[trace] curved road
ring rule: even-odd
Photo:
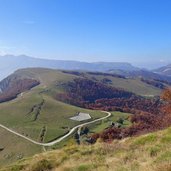
[[[12,130],[1,124],[0,123],[0,127],[18,136],[19,137],[20,137],[33,143],[37,145],[46,146],[51,146],[55,145],[55,144],[60,142],[64,139],[69,136],[78,128],[86,125],[91,124],[95,122],[103,120],[111,116],[111,113],[110,112],[102,111],[100,111],[107,114],[107,116],[101,118],[85,123],[78,125],[74,127],[65,135],[51,142],[47,143],[41,143],[33,140],[27,137]]]

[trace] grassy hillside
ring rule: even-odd
[[[117,88],[121,88],[127,91],[129,91],[139,95],[146,96],[153,96],[158,95],[161,93],[161,89],[145,83],[146,82],[142,82],[140,78],[132,79],[134,78],[120,78],[116,76],[112,76],[112,74],[107,76],[107,75],[93,73],[85,72],[75,72],[79,74],[78,75],[68,71],[66,72],[61,71],[57,70],[46,69],[42,68],[33,68],[29,69],[26,69],[18,70],[15,74],[20,76],[24,78],[31,78],[40,80],[40,81],[44,87],[51,85],[52,86],[59,84],[57,83],[62,83],[70,81],[74,80],[73,79],[82,77],[94,80],[102,81],[104,78],[107,79],[111,80],[110,86],[116,87]]]
[[[85,112],[90,114],[92,118],[91,120],[105,116],[105,114],[97,111],[88,110],[66,104],[58,101],[53,98],[53,93],[59,91],[63,90],[56,88],[56,84],[66,81],[72,80],[75,76],[64,74],[58,71],[42,69],[28,69],[24,70],[15,72],[15,76],[22,78],[32,78],[40,81],[42,83],[40,85],[30,90],[19,95],[16,99],[0,104],[0,123],[24,135],[37,141],[49,142],[65,134],[73,127],[81,123],[79,122],[68,119],[73,116],[79,112]],[[42,151],[41,147],[33,145],[22,139],[12,135],[12,134],[0,129],[0,138],[1,140],[0,144],[0,148],[4,148],[3,151],[0,151],[0,166],[4,164],[9,163],[18,159],[17,156],[18,155],[23,157],[32,155]],[[45,134],[42,141],[40,135],[44,127],[46,128]]]
[[[128,113],[118,112],[110,112],[112,113],[111,117],[108,118],[102,121],[96,122],[95,124],[87,126],[89,127],[91,132],[96,133],[102,132],[103,131],[110,126],[112,122],[115,123],[121,118],[124,120],[122,127],[126,127],[131,125],[131,122],[129,121],[129,117],[132,115]]]
[[[104,116],[104,114],[100,112],[87,110],[72,106],[56,101],[49,97],[45,97],[45,104],[42,109],[40,115],[36,121],[32,121],[32,116],[27,114],[30,109],[30,107],[41,100],[39,96],[35,95],[34,97],[32,94],[30,99],[28,93],[28,97],[27,101],[22,99],[26,97],[21,98],[21,97],[15,100],[10,102],[10,108],[9,106],[9,102],[1,105],[0,119],[0,123],[24,135],[37,141],[40,141],[40,134],[43,126],[46,126],[46,131],[43,142],[48,142],[61,136],[68,132],[73,126],[80,124],[80,122],[73,121],[68,118],[80,111],[90,113],[93,119]],[[0,151],[0,166],[7,164],[17,160],[21,157],[21,158],[30,156],[34,154],[38,153],[42,151],[42,147],[35,145],[15,136],[15,135],[7,132],[0,128],[0,148],[4,148],[3,151]]]
[[[99,142],[92,146],[88,146],[82,145],[80,146],[74,145],[70,142],[65,148],[40,154],[28,159],[21,160],[13,165],[1,170],[5,171],[9,171],[16,170],[14,171],[25,170],[30,170],[35,171],[46,170],[69,171],[107,171],[151,171],[170,171],[171,167],[170,165],[171,159],[171,150],[170,146],[171,136],[171,128],[168,129],[145,135],[139,137],[129,138],[121,140],[116,140],[111,143],[101,143]]]
[[[22,159],[44,151],[45,150],[51,151],[53,149],[59,149],[65,147],[63,146],[68,146],[68,144],[77,144],[73,137],[74,136],[71,136],[67,138],[59,144],[57,144],[51,147],[45,148],[42,147],[38,145],[35,145],[12,134],[5,130],[1,128],[0,131],[0,140],[1,138],[0,147],[0,168],[5,165],[7,165]],[[126,119],[125,120],[123,126],[127,126],[131,123],[127,120],[127,118],[130,114],[123,113],[119,112],[112,112],[112,116],[107,119],[103,120],[105,121],[94,123],[96,124],[90,125],[88,126],[90,130],[90,134],[99,132],[107,128],[111,125],[111,121],[115,122],[120,118]],[[58,125],[54,126],[56,127],[52,127],[47,134],[47,137],[51,138],[55,135],[59,133],[58,130]],[[31,129],[34,131],[30,132],[32,131],[29,129],[26,130],[29,132],[28,136],[32,136],[36,134],[34,134],[35,129],[36,131],[35,126]],[[24,126],[17,130],[19,133],[19,130],[23,130],[23,133],[26,129]]]
[[[45,95],[39,96],[41,95],[31,92],[27,93],[21,97],[13,101],[6,103],[0,105],[0,116],[1,124],[3,124],[8,127],[13,129],[20,133],[39,141],[39,137],[41,130],[45,125],[46,127],[46,135],[44,141],[47,142],[56,138],[64,134],[71,128],[79,124],[79,122],[70,120],[69,118],[75,115],[76,113],[81,112],[85,112],[90,113],[91,117],[92,115],[92,120],[106,115],[100,112],[88,110],[73,106],[57,101],[50,97]],[[37,111],[30,112],[30,111],[34,105],[39,104],[41,103],[42,99],[44,99],[44,103],[39,114],[37,114]],[[62,128],[65,127],[67,128]]]
[[[92,120],[101,117],[105,115],[100,112],[96,111],[92,111],[84,109],[63,103],[54,99],[53,97],[55,93],[64,91],[61,85],[67,82],[79,77],[83,77],[91,79],[94,77],[99,81],[105,78],[112,80],[111,86],[123,88],[135,93],[137,92],[140,94],[145,93],[142,95],[155,95],[160,93],[160,89],[147,85],[139,80],[134,80],[109,76],[100,75],[87,73],[81,73],[80,75],[76,75],[59,71],[49,69],[36,68],[26,69],[19,70],[14,73],[15,77],[24,78],[34,79],[40,81],[40,85],[37,86],[27,92],[25,92],[20,95],[15,99],[11,101],[0,104],[0,123],[5,125],[19,132],[20,133],[39,141],[41,132],[44,126],[46,130],[46,134],[43,140],[45,143],[60,136],[64,134],[71,128],[79,123],[75,121],[68,119],[73,116],[78,112],[83,112],[90,113],[92,117]]]
[[[134,93],[138,95],[147,96],[152,96],[159,95],[161,93],[161,89],[155,87],[151,85],[145,84],[147,83],[142,82],[140,78],[128,78],[126,79],[113,77],[111,76],[96,75],[95,78],[100,81],[100,80],[104,80],[102,79],[106,78],[110,80],[111,80],[111,84],[110,85],[117,88],[121,88],[127,91],[133,92]],[[88,74],[88,77],[90,78],[93,76]]]
[[[0,162],[0,166],[6,165],[18,160],[24,157],[27,157],[32,156],[37,153],[39,153],[43,151],[42,147],[40,146],[35,145],[27,141],[22,139],[23,138],[19,138],[16,136],[1,128],[0,129]]]
[[[55,70],[39,68],[32,68],[28,69],[24,69],[16,71],[13,75],[16,78],[32,79],[37,80],[41,83],[40,84],[28,91],[21,93],[17,98],[12,100],[8,102],[0,103],[0,123],[24,135],[37,141],[48,142],[53,140],[65,134],[73,127],[81,123],[79,122],[68,119],[73,116],[79,112],[84,112],[88,113],[92,116],[92,120],[99,118],[106,115],[103,113],[98,111],[85,109],[67,104],[54,99],[54,95],[61,92],[65,91],[63,87],[64,84],[74,80],[76,78],[86,78],[102,82],[106,78],[111,81],[110,86],[122,88],[128,91],[141,95],[159,95],[161,91],[160,89],[147,84],[143,82],[139,79],[129,79],[112,76],[113,75],[106,76],[102,74],[99,75],[85,72],[77,74],[73,74]],[[0,129],[0,139],[2,139],[0,143],[0,149],[4,148],[2,151],[0,150],[0,165],[7,164],[17,160],[21,157],[27,157],[42,151],[42,148],[29,143],[5,131]],[[116,121],[120,117],[128,118],[128,114],[119,113],[114,112],[110,118],[101,122],[91,125],[90,126],[90,130],[95,133],[101,131],[106,128],[111,124],[111,121]],[[131,125],[129,121],[125,119],[124,125],[126,126]],[[40,136],[45,128],[45,133],[43,134],[43,138]],[[59,146],[67,145],[65,143]],[[52,148],[58,148],[56,146]]]

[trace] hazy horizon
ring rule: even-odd
[[[76,60],[74,59],[70,59],[66,60],[68,59],[56,58],[58,59],[45,57],[44,58],[42,57],[34,56],[30,56],[26,54],[15,55],[13,54],[3,54],[5,55],[0,55],[0,57],[12,56],[10,57],[14,56],[18,57],[18,56],[22,57],[24,56],[38,59],[53,60],[70,61],[80,62],[91,63],[97,63],[101,62],[112,63],[110,62],[116,63],[114,62],[119,63],[128,63],[136,67],[138,67],[144,69],[156,69],[161,67],[164,66],[171,64],[171,61],[167,60],[169,61],[148,61],[144,62],[142,61],[136,62],[124,61],[114,60],[116,61],[112,60],[114,61],[103,60],[89,61],[85,59]]]

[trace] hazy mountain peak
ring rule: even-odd
[[[171,64],[164,66],[160,68],[154,70],[154,72],[164,75],[171,76]]]
[[[0,73],[1,71],[0,79],[2,79],[12,73],[16,70],[22,68],[35,67],[39,67],[56,69],[75,70],[82,70],[93,71],[106,72],[109,70],[114,69],[118,69],[126,71],[130,71],[137,70],[139,69],[133,66],[129,63],[125,62],[95,62],[91,63],[85,62],[75,61],[69,60],[71,61],[64,60],[60,60],[42,59],[38,58],[30,57],[26,55],[21,55],[17,56],[13,55],[3,55],[5,56],[0,56]]]

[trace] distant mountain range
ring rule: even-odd
[[[150,78],[155,79],[159,79],[164,80],[171,81],[171,65],[166,66],[152,71],[147,70],[136,67],[129,63],[125,62],[94,62],[92,63],[75,61],[59,60],[55,60],[45,59],[35,58],[24,55],[17,56],[11,55],[6,55],[4,56],[0,56],[0,80],[4,79],[6,77],[10,74],[19,69],[26,68],[38,67],[43,68],[57,69],[66,70],[73,70],[86,71],[101,72],[112,73],[122,75],[129,77],[144,77],[150,79]]]
[[[131,78],[135,78],[140,77],[138,78],[153,79],[158,80],[167,81],[171,82],[171,76],[170,76],[166,74],[165,75],[160,73],[161,72],[156,73],[158,72],[155,72],[143,69],[139,69],[139,70],[130,71],[116,70],[110,70],[109,73],[114,74],[116,74]]]
[[[165,66],[155,70],[153,71],[159,74],[170,76],[171,76],[171,64],[166,66]]]
[[[116,62],[96,62],[92,63],[75,61],[55,60],[43,59],[35,58],[23,55],[19,56],[7,55],[3,56],[0,56],[0,80],[4,78],[18,69],[25,68],[35,67],[39,67],[55,69],[74,70],[94,71],[105,72],[107,72],[108,70],[117,69],[115,70],[131,71],[140,70],[136,67],[135,67],[128,63]]]

